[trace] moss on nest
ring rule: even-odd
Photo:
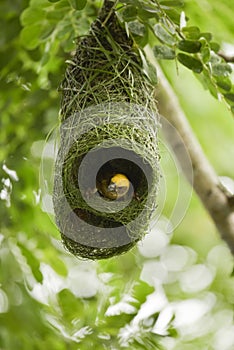
[[[89,34],[78,44],[76,52],[66,71],[65,77],[61,85],[62,96],[61,109],[60,147],[56,161],[53,200],[57,224],[60,230],[63,241],[68,250],[78,256],[91,259],[104,259],[122,253],[130,249],[147,231],[151,215],[155,207],[158,179],[158,164],[157,131],[158,127],[157,114],[152,95],[153,88],[144,75],[139,57],[132,47],[133,44],[119,24],[116,16],[111,8],[112,2],[106,2],[98,18],[93,24]],[[115,173],[123,173],[128,177],[133,189],[132,193],[120,200],[112,201],[105,198],[96,190],[97,182],[103,179],[109,180]]]

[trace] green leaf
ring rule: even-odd
[[[210,60],[210,50],[208,46],[204,46],[206,47],[203,47],[201,51],[202,60],[205,64],[206,63]]]
[[[72,52],[70,51],[74,50],[75,43],[74,42],[74,38],[71,32],[70,34],[66,40],[64,40],[63,44],[63,48],[65,52]]]
[[[47,0],[52,3],[55,3],[61,0]]]
[[[151,63],[147,61],[147,66],[145,68],[145,72],[152,85],[156,86],[158,82],[157,73],[156,69]]]
[[[216,76],[222,76],[226,77],[230,75],[232,73],[232,69],[230,65],[226,63],[218,63],[216,64],[212,64],[212,74]]]
[[[216,54],[211,54],[210,59],[210,63],[213,65],[222,63],[222,61],[221,57]]]
[[[127,27],[129,31],[130,31],[134,38],[135,43],[139,46],[143,48],[144,47],[148,44],[149,40],[149,32],[148,28],[143,25],[145,24],[143,24],[138,21],[134,21],[130,22],[126,22]]]
[[[200,60],[197,59],[191,56],[181,53],[180,52],[177,56],[178,59],[180,63],[191,70],[196,73],[201,73],[203,70],[203,66]]]
[[[61,26],[61,30],[58,31],[57,35],[57,39],[61,40],[63,41],[67,34],[69,34],[71,32],[70,27],[71,29],[70,24],[69,22],[68,24],[65,22],[63,22],[63,26]]]
[[[143,6],[139,8],[137,12],[138,17],[145,21],[151,18],[156,18],[154,19],[159,20],[158,14],[157,13],[159,12],[154,9],[156,8],[152,8],[147,6]]]
[[[149,62],[149,61],[146,57],[143,50],[139,50],[139,54],[141,58],[142,62],[143,70],[145,74],[153,85],[157,85],[158,81],[157,76],[157,71],[155,66]]]
[[[48,63],[48,62],[50,58],[50,53],[49,52],[45,52],[42,57],[40,62],[43,67],[46,63]]]
[[[71,3],[71,7],[72,7],[76,10],[81,10],[86,6],[87,0],[69,0],[70,5]]]
[[[183,7],[184,6],[184,2],[182,1],[177,0],[173,1],[167,0],[169,1],[162,1],[160,2],[160,6],[163,8],[180,7]]]
[[[209,43],[212,39],[212,34],[210,33],[200,33],[200,38],[205,38]]]
[[[196,53],[200,51],[202,45],[199,41],[189,40],[181,40],[178,45],[178,48],[182,51],[184,51],[190,53]]]
[[[145,28],[145,31],[143,36],[135,36],[134,39],[137,44],[138,45],[143,48],[144,47],[148,44],[149,40],[149,32],[147,28]]]
[[[30,49],[28,50],[35,49],[40,43],[39,38],[41,31],[41,29],[42,27],[40,23],[36,23],[36,24],[25,27],[21,32],[20,38],[22,43],[25,48]]]
[[[45,15],[45,11],[44,10],[37,7],[31,7],[27,8],[23,11],[20,19],[23,26],[25,26],[35,24],[38,22],[40,22],[44,19]]]
[[[77,298],[74,295],[69,289],[64,289],[57,294],[58,299],[58,303],[63,313],[63,315],[64,319],[69,318],[73,316],[73,312],[75,315],[75,307],[78,307],[79,305],[79,316],[82,316],[84,312],[84,304]],[[66,287],[65,285],[64,288]]]
[[[29,250],[26,246],[21,243],[18,243],[19,248],[20,248],[22,253],[26,259],[27,261],[27,263],[31,268],[34,276],[38,282],[42,282],[43,277],[41,272],[40,269],[40,261],[36,258],[35,257],[32,251]]]
[[[226,91],[230,91],[232,87],[232,83],[230,79],[226,77],[216,77],[216,82],[219,88],[221,88],[221,89]]]
[[[218,43],[214,42],[210,42],[210,46],[211,48],[214,52],[218,52],[220,49],[220,45]]]
[[[136,5],[134,6],[139,7],[141,5],[139,1],[137,0],[125,0],[124,3],[129,4]]]
[[[60,0],[60,1],[54,4],[54,8],[56,11],[61,10],[64,12],[62,13],[66,13],[63,11],[69,11],[70,7],[69,6],[69,2],[70,4],[69,0]],[[71,3],[70,6],[72,6]]]
[[[128,22],[128,27],[131,33],[138,36],[144,36],[146,32],[145,27],[143,24],[138,21],[130,21],[132,22]]]
[[[78,0],[76,1],[77,5],[77,10],[81,10],[84,9],[85,5],[86,7],[87,1],[88,0]]]
[[[137,8],[134,6],[128,6],[123,10],[122,14],[123,18],[124,21],[129,22],[135,20],[137,15]]]
[[[39,38],[41,41],[45,41],[52,33],[54,30],[54,25],[52,24],[46,23],[48,24],[44,26],[41,31]]]
[[[228,94],[224,94],[225,99],[230,100],[228,101],[234,102],[234,93],[226,93]]]
[[[56,11],[50,11],[46,13],[46,18],[50,23],[54,23],[57,24],[57,22],[61,20],[64,16],[64,11],[58,10]]]
[[[211,73],[209,69],[204,69],[202,75],[199,75],[199,77],[202,81],[205,87],[206,88],[208,89],[212,96],[214,96],[217,100],[218,98],[218,91],[217,86],[214,80],[211,75]]]
[[[182,33],[184,34],[187,39],[195,40],[200,38],[200,29],[198,27],[194,26],[189,26],[191,27],[185,27],[182,29]]]
[[[157,23],[154,27],[154,32],[158,39],[164,43],[168,44],[172,46],[175,44],[176,40],[174,36],[165,29],[162,25],[158,24]]]
[[[146,300],[147,295],[151,294],[154,290],[154,288],[145,282],[140,280],[139,283],[134,286],[134,294],[133,292],[134,297],[138,302],[139,304],[143,304]]]
[[[153,51],[154,55],[157,59],[174,59],[176,55],[174,50],[168,47],[169,46],[161,45],[157,45],[153,47]]]
[[[179,26],[180,24],[180,18],[181,16],[179,12],[178,11],[178,10],[171,8],[170,9],[166,9],[164,10],[166,14],[173,23]]]

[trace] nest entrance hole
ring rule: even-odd
[[[122,174],[126,176],[131,183],[134,194],[134,198],[139,198],[140,201],[140,196],[147,195],[148,191],[148,184],[146,176],[142,168],[132,161],[128,159],[116,158],[109,161],[102,165],[97,174],[96,179],[96,188],[100,188],[103,182],[104,181],[110,184],[111,178],[117,174]]]
[[[152,182],[153,170],[149,163],[144,159],[133,151],[117,146],[108,148],[101,148],[92,150],[82,157],[82,160],[76,172],[77,176],[77,187],[81,190],[83,195],[90,194],[89,190],[100,188],[99,187],[104,179],[108,183],[115,174],[124,174],[129,180],[133,188],[134,192],[140,200],[146,198]]]

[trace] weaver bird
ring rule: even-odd
[[[123,198],[128,192],[130,188],[130,182],[128,178],[123,174],[115,174],[110,180],[109,182],[105,179],[102,180],[99,185],[98,188],[99,193],[103,196],[109,199],[114,200]]]

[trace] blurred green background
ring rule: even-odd
[[[58,2],[43,0],[5,0],[0,3],[1,34],[0,45],[0,112],[0,175],[1,179],[0,222],[0,348],[4,350],[49,348],[54,350],[95,348],[100,349],[198,349],[213,349],[232,350],[234,346],[233,304],[234,298],[233,257],[219,237],[212,222],[194,193],[190,198],[191,190],[183,178],[171,152],[162,137],[160,138],[162,174],[167,191],[161,190],[162,202],[159,221],[152,228],[153,236],[125,255],[105,261],[96,262],[82,261],[73,257],[63,249],[58,232],[51,218],[41,207],[46,185],[43,175],[46,171],[46,164],[40,176],[41,157],[48,135],[58,124],[60,98],[57,88],[62,78],[70,51],[75,48],[74,37],[84,35],[97,14],[102,2],[89,0],[84,10],[75,10],[73,1],[62,0]],[[234,128],[233,117],[224,102],[215,100],[189,70],[180,66],[177,71],[175,62],[161,61],[161,65],[177,96],[207,157],[219,175],[233,178],[234,141]],[[233,42],[233,17],[234,3],[227,1],[204,1],[185,1],[184,9],[190,20],[190,25],[197,25],[203,31],[212,32],[216,41],[222,44]],[[164,232],[165,220],[169,220],[176,205],[182,205],[181,220],[170,237]],[[202,305],[201,312],[187,321],[186,314],[193,315],[193,306]],[[160,332],[153,327],[161,315]],[[175,205],[178,192],[185,199]],[[194,302],[183,311],[185,301]],[[211,305],[206,310],[204,305]],[[170,312],[175,316],[170,318]]]

